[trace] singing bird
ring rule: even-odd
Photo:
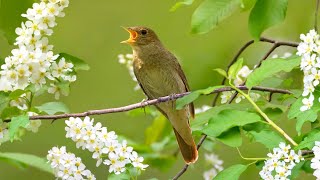
[[[133,65],[134,73],[138,81],[141,88],[149,99],[153,99],[164,96],[182,93],[189,91],[188,83],[185,75],[176,57],[169,51],[165,48],[154,31],[146,27],[139,26],[133,27],[124,28],[131,34],[128,40],[122,42],[130,45],[133,50]],[[198,157],[198,153],[197,148],[193,139],[189,122],[189,118],[194,117],[194,107],[192,103],[188,105],[183,109],[179,110],[175,110],[175,101],[171,101],[160,103],[155,105],[160,112],[171,122],[180,150],[185,161],[188,164],[194,163]]]

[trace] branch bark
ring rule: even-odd
[[[29,119],[32,120],[54,120],[67,118],[72,117],[83,117],[93,115],[98,115],[114,113],[129,111],[134,109],[141,108],[146,106],[153,105],[158,103],[165,102],[181,98],[191,93],[192,92],[186,92],[184,93],[167,96],[162,97],[155,99],[145,101],[120,107],[104,109],[94,110],[89,110],[85,112],[77,113],[60,114],[56,115],[44,115],[30,116]],[[293,94],[289,90],[272,88],[257,86],[252,88],[251,90],[263,91],[268,92],[286,94]],[[227,91],[232,91],[234,90],[230,87],[224,87],[216,89],[214,91],[210,93],[210,94],[222,92]],[[245,86],[238,86],[239,89],[243,90],[247,90],[249,89]],[[9,122],[12,120],[8,119],[7,119],[3,121],[5,122]]]

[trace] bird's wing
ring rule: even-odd
[[[185,88],[186,92],[190,91],[190,89],[185,75],[180,65],[176,59],[176,71],[177,71],[185,86]],[[189,111],[192,118],[194,118],[194,105],[195,104],[191,103],[189,105]]]

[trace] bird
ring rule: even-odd
[[[124,29],[129,32],[130,36],[129,39],[121,42],[130,45],[133,51],[133,69],[137,80],[141,88],[148,99],[154,99],[165,96],[172,96],[176,94],[187,92],[189,91],[189,86],[185,75],[176,57],[168,50],[163,45],[154,31],[148,27],[140,26],[135,26],[133,27],[125,27]],[[155,105],[158,110],[169,120],[171,124],[182,155],[186,164],[191,164],[196,162],[198,158],[198,150],[193,138],[189,120],[194,117],[194,105],[190,103],[180,110],[175,109],[175,100],[166,102],[163,102]]]

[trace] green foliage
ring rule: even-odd
[[[232,180],[239,179],[240,175],[246,170],[248,166],[247,165],[237,164],[235,165],[233,165],[229,167],[218,173],[216,177],[215,176],[214,180]]]
[[[231,147],[238,147],[242,145],[242,139],[239,127],[234,127],[232,128],[218,136],[216,139],[227,145]]]
[[[237,74],[242,67],[243,63],[243,58],[238,59],[229,69],[228,72],[228,79],[236,79]]]
[[[13,44],[17,35],[15,34],[15,30],[16,28],[21,26],[21,22],[25,21],[26,19],[22,17],[21,18],[21,14],[26,12],[27,9],[31,7],[34,2],[34,0],[1,0],[0,13],[0,33],[2,33],[6,38],[9,44]]]
[[[126,173],[122,173],[118,175],[114,174],[115,173],[111,173],[109,174],[107,179],[110,180],[126,180],[130,179],[130,175]]]
[[[215,68],[217,69],[212,69],[217,72],[224,77],[227,78],[227,72],[224,70],[220,68]]]
[[[243,11],[246,11],[251,9],[255,4],[257,0],[241,0],[241,7]]]
[[[68,113],[69,111],[68,107],[63,103],[61,102],[47,102],[49,103],[45,103],[40,106],[36,106],[35,109],[36,107],[39,111],[44,112],[47,114],[51,115],[55,114],[59,112],[64,113]]]
[[[15,107],[7,107],[2,111],[1,115],[1,119],[8,119],[15,116],[19,116],[22,112],[19,108]]]
[[[183,109],[184,106],[192,102],[197,99],[200,95],[206,95],[211,93],[215,90],[219,88],[226,87],[224,86],[214,86],[212,87],[207,87],[209,88],[194,91],[187,95],[181,98],[176,100],[176,109],[181,110],[179,109]]]
[[[29,117],[25,115],[20,115],[22,116],[19,116],[11,118],[11,121],[9,127],[9,133],[10,139],[12,142],[14,138],[20,127],[21,127],[25,128],[29,123]]]
[[[158,140],[162,134],[166,125],[167,121],[167,119],[163,116],[161,115],[154,119],[152,125],[145,130],[145,143],[146,145],[150,145]]]
[[[282,71],[289,72],[300,64],[301,58],[296,56],[291,57],[293,58],[285,59],[280,58],[270,59],[264,60],[259,68],[258,68],[249,75],[247,79],[246,86],[249,88],[260,84],[263,80],[276,74]]]
[[[3,153],[0,153],[0,160],[3,161],[13,161],[19,164],[21,165],[19,167],[26,167],[30,166],[38,169],[42,171],[47,172],[53,174],[53,171],[48,162],[43,158],[41,158],[37,156],[29,154],[16,153],[12,153],[7,152]],[[23,166],[21,166],[22,163]]]
[[[9,94],[9,93],[1,91],[0,92],[0,114],[2,114],[2,112],[8,105],[10,101]]]
[[[249,30],[251,34],[255,39],[256,40],[258,40],[263,31],[272,26],[278,24],[284,20],[286,15],[288,0],[257,0],[257,1],[250,14],[249,19]]]
[[[90,68],[88,64],[84,62],[85,61],[79,58],[74,56],[67,53],[59,53],[59,58],[65,57],[64,58],[67,60],[65,61],[69,61],[73,63],[75,71],[84,70],[89,70]]]
[[[256,142],[258,142],[264,145],[268,148],[271,149],[279,146],[280,142],[285,142],[283,138],[280,135],[273,131],[269,130],[263,130],[259,132],[251,131],[248,133],[252,135]]]
[[[190,5],[195,1],[193,0],[184,0],[180,1],[176,3],[175,2],[175,6],[174,4],[170,9],[171,12],[175,11],[182,6],[186,5]]]
[[[234,13],[240,6],[240,0],[204,0],[200,5],[195,11],[192,16],[191,25],[191,32],[195,34],[201,34],[206,33],[216,27],[220,22],[228,17]]]
[[[314,129],[308,133],[304,138],[302,142],[298,143],[300,144],[293,149],[297,149],[295,150],[299,149],[303,149],[305,148],[309,149],[313,149],[311,148],[315,145],[315,141],[320,141],[320,130],[318,129]]]
[[[173,166],[176,161],[176,157],[175,157],[172,155],[164,155],[153,153],[154,154],[143,155],[144,158],[145,156],[146,162],[146,163],[153,167],[155,167],[162,171],[166,171],[170,170],[172,166]]]
[[[233,127],[242,126],[253,123],[261,121],[261,118],[256,113],[252,113],[244,111],[234,110],[224,110],[219,113],[219,114],[215,116],[210,119],[208,124],[202,131],[209,136],[216,137],[220,135],[224,132],[228,130]]]

